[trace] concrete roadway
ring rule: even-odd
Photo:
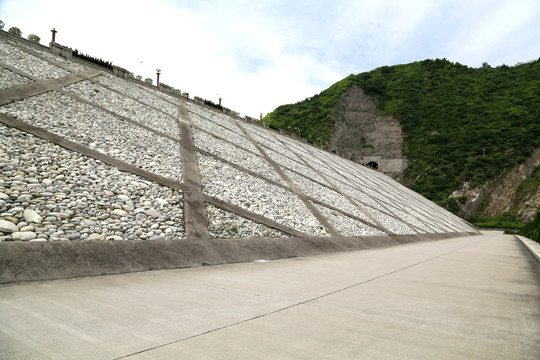
[[[485,233],[485,235],[406,245],[394,247],[265,262],[247,263],[13,285],[0,287],[0,359],[500,359],[540,359],[540,266],[514,237],[497,233]]]

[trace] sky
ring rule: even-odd
[[[507,65],[538,59],[540,55],[540,1],[536,0],[226,0],[91,0],[0,0],[0,18],[5,24],[4,31],[14,26],[20,28],[24,38],[33,33],[39,36],[42,44],[48,45],[53,27],[57,30],[56,42],[112,63],[156,82],[156,68],[161,70],[160,81],[182,91],[217,103],[221,96],[223,105],[244,115],[258,118],[260,113],[264,115],[283,104],[294,103],[317,94],[348,75],[369,71],[379,67],[439,58],[443,58],[472,67],[480,67],[484,61],[492,66]]]

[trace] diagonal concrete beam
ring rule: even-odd
[[[369,219],[373,222],[371,223],[353,216],[357,220],[359,220],[363,223],[369,226],[390,234],[392,232],[387,229],[361,206],[348,195],[344,192],[333,182],[318,169],[313,166],[302,156],[301,156],[287,144],[275,134],[272,134],[274,138],[290,151],[306,166],[310,168],[322,178],[327,184],[320,184],[327,187],[330,185],[330,188],[343,196]],[[328,207],[329,206],[319,201],[316,202],[324,206]],[[344,211],[336,208],[335,208],[334,209],[342,213]],[[316,155],[312,153],[313,157]]]
[[[208,195],[204,195],[205,201],[215,206],[232,213],[243,217],[250,220],[257,222],[266,226],[272,228],[276,229],[292,236],[304,239],[311,238],[315,238],[302,232],[269,219],[263,216],[237,206],[230,203]]]
[[[207,156],[212,157],[237,169],[286,190],[291,190],[288,186],[274,181],[265,177],[254,171],[250,170],[238,165],[200,148],[195,145],[195,151]],[[310,201],[341,213],[358,221],[361,222],[370,227],[375,228],[383,232],[389,233],[391,232],[380,225],[367,221],[347,212],[337,208],[325,202],[306,195],[306,198]],[[242,149],[259,157],[264,157],[259,153],[257,153],[238,145],[224,137],[217,135],[195,125],[191,126],[195,128],[231,145]],[[231,130],[224,127],[219,123],[210,118],[199,115],[202,118],[216,125],[231,131]],[[292,168],[290,168],[280,165],[280,168],[290,171],[299,175],[303,175]],[[293,150],[289,149],[298,157],[302,160],[302,162],[309,166],[309,164]],[[322,186],[328,187],[329,186],[314,179],[310,179]],[[268,226],[273,227],[273,226],[266,223],[261,220],[255,220],[263,223]],[[244,135],[240,128],[238,134]],[[289,148],[284,142],[283,144]],[[266,146],[262,145],[263,149]],[[394,215],[386,214],[392,216]]]
[[[50,91],[59,89],[63,87],[97,75],[101,73],[101,71],[94,69],[90,69],[78,73],[68,75],[58,78],[38,81],[26,84],[11,87],[0,91],[0,105],[3,105],[29,97],[41,94]]]
[[[184,224],[186,237],[189,239],[200,240],[205,240],[210,239],[209,223],[207,218],[201,181],[199,173],[195,151],[195,146],[193,140],[189,123],[179,120],[178,125],[180,133],[183,183],[186,188],[184,195]],[[187,121],[187,112],[184,101],[179,101],[179,118],[183,118]]]
[[[330,223],[318,210],[308,199],[306,195],[295,185],[280,167],[266,152],[251,136],[239,123],[235,121],[236,124],[241,130],[246,137],[257,149],[263,156],[271,165],[281,177],[289,186],[292,191],[299,196],[299,197],[305,205],[312,213],[319,222],[321,223],[331,236],[341,237],[339,234]]]
[[[198,170],[191,168],[192,164],[186,166],[183,161],[184,171],[195,172],[196,176],[184,177],[189,186],[145,170],[97,151],[53,133],[4,114],[0,113],[0,122],[14,128],[41,138],[64,148],[95,159],[124,171],[131,173],[163,186],[183,192],[184,198],[184,227],[187,239],[210,239],[208,222],[204,205],[206,202],[230,212],[279,230],[292,236],[303,238],[312,238],[296,230],[282,225],[257,214],[203,194],[201,188],[200,179],[197,184]],[[181,122],[184,126],[188,126],[186,122]],[[284,185],[274,183],[280,187]],[[175,140],[178,144],[180,141]]]
[[[31,134],[67,149],[95,159],[117,168],[122,171],[126,171],[139,176],[156,183],[173,189],[182,191],[186,190],[185,186],[175,181],[153,173],[149,172],[138,167],[92,149],[80,144],[57,135],[53,133],[4,114],[0,113],[0,122],[27,133]]]

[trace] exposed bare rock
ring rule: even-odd
[[[356,158],[361,159],[365,156],[378,156],[386,158],[402,158],[403,135],[401,127],[398,120],[391,116],[378,115],[376,107],[372,99],[364,93],[362,89],[357,85],[352,85],[342,96],[332,115],[335,121],[336,130],[332,136],[331,141],[331,145],[339,148],[344,152],[349,152]]]
[[[469,198],[459,212],[460,216],[466,218],[476,214],[479,210],[483,215],[498,216],[510,211],[517,211],[518,214],[525,223],[531,222],[534,218],[540,205],[540,184],[537,184],[535,189],[526,193],[522,198],[517,199],[516,195],[519,185],[531,176],[536,167],[540,166],[540,148],[537,148],[529,158],[523,163],[504,173],[499,174],[497,177],[487,182],[483,186],[476,188],[471,188],[469,183],[465,183],[461,189],[454,191],[450,197],[468,196]]]
[[[518,204],[518,213],[525,223],[528,223],[533,221],[535,217],[540,206],[540,185],[536,190],[536,192],[526,197],[523,201]]]
[[[537,187],[536,192],[530,194],[516,204],[516,192],[519,185],[528,178],[530,177],[536,167],[540,166],[540,148],[537,148],[529,158],[523,163],[516,166],[510,171],[499,181],[496,184],[491,192],[489,201],[483,211],[484,214],[493,216],[502,214],[516,208],[518,212],[523,218],[524,222],[529,222],[533,220],[537,210],[540,206],[540,185]]]

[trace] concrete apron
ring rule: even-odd
[[[468,233],[447,233],[441,234],[398,235],[361,237],[296,238],[208,239],[200,240],[186,239],[145,241],[141,240],[119,241],[30,242],[0,242],[0,283],[48,280],[164,269],[183,268],[206,265],[246,262],[262,259],[272,260],[277,259],[392,246],[413,242],[438,240],[469,235]]]
[[[473,236],[383,248],[273,261],[171,270],[0,286],[0,359],[52,358],[60,359],[376,359],[540,359],[540,293],[539,266],[515,237],[490,233],[482,236]]]

